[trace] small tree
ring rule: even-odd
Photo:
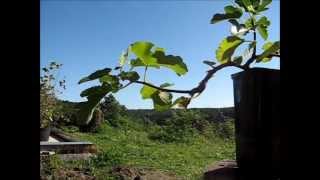
[[[111,94],[108,96],[104,97],[104,99],[100,105],[100,108],[102,111],[106,120],[111,122],[115,120],[119,119],[120,116],[125,114],[126,108],[122,105],[120,105],[120,104],[112,94]]]
[[[53,120],[53,116],[54,114],[57,101],[56,94],[62,92],[60,88],[66,89],[65,88],[65,80],[60,80],[56,79],[57,74],[56,74],[59,69],[62,65],[63,64],[58,64],[55,62],[51,62],[48,67],[46,67],[42,68],[43,73],[40,77],[40,128],[44,128],[48,127]]]
[[[219,13],[214,15],[211,20],[211,24],[215,24],[224,21],[228,21],[231,26],[231,35],[223,39],[215,52],[217,61],[207,60],[202,62],[207,64],[210,68],[204,78],[199,82],[198,86],[188,90],[167,89],[174,84],[168,83],[164,83],[158,86],[146,80],[148,68],[167,68],[171,70],[179,76],[186,74],[189,71],[181,56],[167,55],[164,48],[156,47],[153,43],[144,41],[139,41],[132,44],[122,53],[119,59],[119,66],[113,69],[107,68],[99,70],[80,80],[79,84],[89,81],[99,79],[100,85],[92,87],[83,91],[79,96],[85,97],[89,100],[83,105],[79,118],[83,123],[88,123],[91,119],[94,109],[99,103],[102,98],[109,93],[115,93],[134,83],[143,85],[140,92],[143,99],[152,99],[155,110],[163,111],[173,107],[183,108],[187,108],[190,101],[198,96],[204,91],[209,80],[213,77],[215,73],[227,67],[236,67],[245,71],[250,69],[251,63],[261,63],[268,62],[274,57],[280,57],[280,41],[271,42],[267,41],[268,37],[268,29],[270,22],[267,17],[262,15],[264,11],[268,10],[268,6],[272,0],[235,0],[233,5],[229,5],[224,8],[225,13]],[[263,51],[261,54],[257,54],[257,33],[266,41],[262,47]],[[247,47],[245,51],[242,55],[234,55],[235,50],[239,47],[244,45]],[[144,73],[141,80],[140,76],[134,69],[136,68],[144,68]],[[186,94],[188,96],[181,96],[173,101],[172,93]],[[130,64],[130,68],[126,69],[126,64]],[[248,35],[252,35],[252,38],[247,39]]]

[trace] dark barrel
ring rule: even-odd
[[[252,69],[238,73],[232,75],[234,86],[235,123],[236,155],[237,163],[239,167],[244,173],[259,174],[261,179],[278,179],[280,176],[280,70],[267,69],[263,68],[252,68]]]
[[[51,128],[49,127],[45,127],[47,128],[40,128],[40,141],[48,141],[49,139],[50,134],[51,130]]]

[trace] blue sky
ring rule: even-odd
[[[201,62],[208,59],[215,59],[215,50],[222,39],[230,34],[230,23],[223,22],[213,25],[209,23],[213,14],[223,12],[223,7],[230,4],[230,0],[200,1],[123,1],[73,1],[41,0],[41,6],[40,63],[41,67],[54,60],[64,65],[59,75],[66,77],[67,90],[59,97],[71,101],[85,101],[86,99],[80,97],[80,92],[96,82],[78,85],[79,79],[99,69],[116,66],[120,53],[135,41],[150,41],[159,47],[165,48],[167,54],[179,55],[183,58],[189,69],[187,75],[179,77],[174,73],[166,69],[150,70],[148,74],[148,80],[158,85],[165,82],[174,83],[174,89],[190,89],[196,86],[204,76],[209,67]],[[191,103],[189,107],[222,107],[233,106],[233,90],[231,74],[241,71],[235,68],[227,68],[217,73],[210,81],[204,93]],[[132,85],[114,95],[126,108],[152,108],[152,100],[142,100],[139,93],[142,85]],[[269,11],[263,13],[272,21],[269,30],[269,41],[280,40],[280,17],[279,0],[274,0]],[[256,65],[262,67],[280,69],[280,62],[275,58],[272,62]],[[258,46],[263,44],[262,40],[258,37]]]

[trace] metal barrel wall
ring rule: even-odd
[[[236,155],[238,165],[242,172],[257,173],[263,176],[267,179],[278,179],[280,176],[280,70],[267,69],[263,68],[252,68],[252,69],[238,73],[232,75],[234,86],[235,123]]]

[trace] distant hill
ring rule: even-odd
[[[152,109],[128,109],[127,112],[129,116],[134,117],[138,119],[148,119],[157,121],[163,119],[165,119],[171,117],[173,112],[176,111],[183,111],[180,109],[172,109],[167,111],[161,112],[156,111]],[[221,114],[224,118],[233,119],[234,119],[234,108],[232,107],[226,107],[224,108],[191,108],[186,110],[189,111],[197,111],[201,113],[204,117],[207,117],[205,119],[209,121],[216,121],[220,119],[221,119]]]
[[[167,111],[161,112],[156,111],[152,109],[129,109],[124,113],[128,116],[132,117],[133,119],[150,120],[156,122],[160,122],[165,119],[169,119],[172,117],[172,113],[175,112],[180,111],[184,111],[181,109],[171,109]],[[222,108],[190,108],[185,111],[194,111],[200,113],[203,118],[209,122],[218,121],[222,119],[221,117],[224,117],[224,119],[230,119],[234,119],[234,107],[226,107]],[[60,100],[58,104],[60,105],[61,109],[65,112],[73,112],[78,108],[76,107],[80,104],[79,102],[75,102],[67,101]]]

